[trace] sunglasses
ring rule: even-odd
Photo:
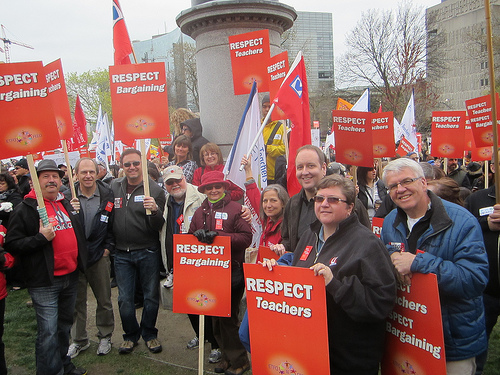
[[[222,184],[217,184],[213,185],[209,185],[205,187],[205,191],[210,190],[216,189],[217,190],[222,188],[223,187]]]
[[[123,163],[123,165],[126,169],[127,168],[131,167],[132,164],[135,168],[136,167],[140,165],[140,161],[134,161],[132,162],[127,162]]]
[[[174,184],[174,183],[179,184],[182,182],[182,179],[170,179],[165,182],[165,184],[168,186],[170,186]]]
[[[348,203],[347,201],[337,197],[331,196],[326,197],[321,195],[317,195],[313,198],[315,203],[321,203],[326,199],[329,204],[337,204],[340,202]]]

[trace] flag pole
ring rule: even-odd
[[[140,138],[141,156],[141,161],[142,167],[143,181],[144,193],[145,197],[150,195],[149,182],[148,168],[147,163],[147,156],[146,143],[144,138]],[[146,209],[146,215],[151,215],[151,211],[148,209]]]
[[[65,159],[66,164],[68,171],[68,175],[70,188],[71,190],[72,198],[76,198],[76,192],[73,180],[73,171],[70,163],[68,150],[66,140],[61,140],[62,146],[63,144],[63,148]]]
[[[35,191],[37,203],[37,210],[39,214],[41,220],[44,227],[46,227],[50,224],[44,201],[43,195],[41,189],[37,173],[34,163],[34,159],[32,154],[28,154],[26,158],[28,163],[28,167],[30,172],[33,188]]]
[[[494,63],[492,39],[491,13],[490,8],[490,0],[485,0],[485,13],[487,33],[488,62],[490,86],[491,104],[491,111],[493,131],[493,141],[494,169],[495,189],[496,203],[500,203],[500,173],[498,153],[498,133],[496,97]],[[488,177],[487,173],[484,180]]]

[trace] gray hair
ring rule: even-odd
[[[288,193],[284,187],[278,184],[272,184],[264,188],[261,194],[260,205],[260,217],[263,222],[266,217],[266,216],[264,212],[263,205],[264,194],[269,191],[275,191],[277,194],[280,201],[282,202],[283,206],[283,210],[281,214],[282,217],[284,212],[284,207],[285,207],[289,199],[289,197]]]
[[[421,166],[415,161],[411,159],[407,158],[399,158],[392,161],[387,164],[383,171],[382,180],[387,187],[387,174],[392,172],[397,173],[401,172],[405,169],[410,169],[414,173],[415,177],[420,178],[425,178],[424,172]]]

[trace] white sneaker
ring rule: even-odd
[[[222,359],[222,354],[220,349],[218,348],[216,349],[212,349],[208,359],[209,364],[210,363],[217,363],[221,361]]]
[[[84,351],[90,347],[90,343],[89,341],[86,345],[82,345],[84,346],[74,343],[73,343],[69,346],[67,355],[72,359],[73,359],[79,355],[81,351]]]
[[[163,285],[166,288],[172,288],[173,286],[173,273],[169,272],[167,275],[166,279]]]
[[[102,356],[108,354],[111,350],[112,346],[111,339],[109,338],[103,338],[102,340],[101,338],[97,351],[97,355]]]

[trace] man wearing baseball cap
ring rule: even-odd
[[[9,221],[9,229],[6,239],[6,250],[17,257],[22,265],[28,288],[37,317],[36,361],[37,374],[62,374],[83,375],[87,373],[84,369],[76,368],[67,354],[76,298],[78,275],[78,268],[84,270],[87,260],[87,252],[84,232],[77,215],[70,203],[59,191],[64,173],[53,160],[43,160],[38,164],[37,173],[42,195],[45,203],[49,224],[44,225],[37,210],[37,196],[33,189],[14,210]]]

